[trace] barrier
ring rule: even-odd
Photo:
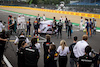
[[[35,10],[48,12],[57,13],[65,14],[72,15],[80,16],[92,18],[94,17],[95,18],[99,18],[100,20],[100,14],[96,14],[86,13],[77,12],[65,11],[52,10],[48,9],[44,9],[36,8],[26,7],[14,6],[0,6],[0,7],[11,8],[17,8],[24,9]]]

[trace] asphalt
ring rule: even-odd
[[[78,40],[82,40],[82,35],[86,34],[81,31],[76,31],[80,29],[79,28],[75,26],[73,26],[73,30],[74,32],[72,34],[72,38],[68,39],[67,36],[67,34],[64,30],[62,33],[62,39],[56,37],[55,35],[51,35],[51,41],[55,43],[53,44],[55,44],[57,48],[60,44],[60,41],[63,39],[66,40],[67,44],[67,46],[71,46],[69,45],[72,44],[73,40],[73,37],[76,36],[78,37]],[[17,64],[17,57],[16,52],[17,46],[16,44],[15,46],[13,42],[8,42],[5,48],[6,48],[5,51],[4,55],[5,55],[13,67],[18,67]],[[100,40],[99,41],[100,37],[100,33],[96,33],[96,35],[94,35],[91,37],[89,37],[88,42],[91,47],[96,51],[99,52],[100,46],[99,42]],[[14,17],[18,17],[18,15],[17,14],[7,13],[9,12],[4,12],[0,11],[0,20],[4,21],[2,22],[7,22],[5,25],[7,30],[8,16],[8,15],[12,15]],[[41,42],[41,47],[40,51],[41,49],[40,58],[38,63],[38,67],[43,67],[44,63],[43,65],[43,53],[44,55],[42,44]],[[13,34],[10,38],[11,40],[15,40],[15,34]],[[69,67],[69,55],[71,54],[68,54],[68,60],[67,67]],[[32,24],[35,18],[31,18],[31,22]],[[32,31],[33,29],[33,25],[31,28],[31,35],[33,35]],[[24,17],[26,18],[26,22],[27,21],[29,17]],[[43,35],[41,36],[45,38],[45,35]],[[29,39],[31,39],[30,37]]]

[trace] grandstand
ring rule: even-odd
[[[100,0],[85,0],[81,1],[81,0],[79,2],[70,4],[71,5],[100,5]]]

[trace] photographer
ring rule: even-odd
[[[6,37],[5,30],[3,30],[0,34],[0,67],[1,67],[1,61],[3,58],[4,48],[7,40]]]

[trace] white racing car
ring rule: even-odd
[[[52,28],[53,20],[45,20],[47,21],[42,21],[40,22],[40,26],[39,33],[45,33],[52,34]]]

